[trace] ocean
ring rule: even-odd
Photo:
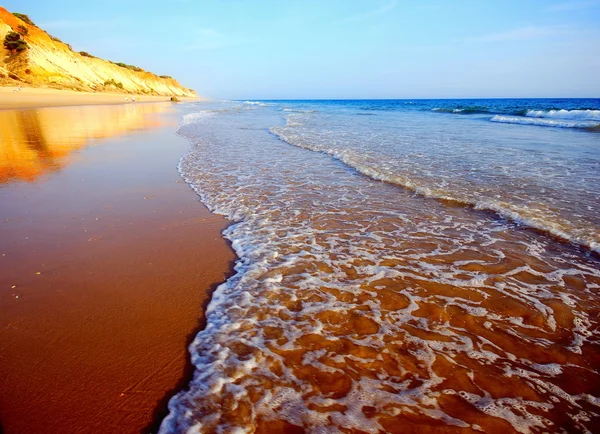
[[[200,103],[189,106],[177,132],[192,144],[178,165],[182,176],[211,210],[233,222],[223,233],[238,254],[234,275],[218,287],[207,310],[207,325],[189,346],[196,372],[189,386],[172,398],[160,432],[291,432],[338,433],[483,432],[487,433],[600,432],[600,151],[600,99],[481,99],[477,100],[235,101]]]

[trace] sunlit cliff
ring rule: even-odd
[[[33,86],[89,91],[99,91],[172,96],[181,96],[196,97],[195,92],[180,85],[175,79],[165,76],[161,77],[136,67],[121,66],[105,60],[73,51],[71,47],[31,23],[29,23],[0,7],[0,40],[4,41],[6,34],[12,31],[21,33],[21,37],[27,44],[28,48],[20,53],[8,50],[0,44],[3,62],[0,62],[0,83],[13,85],[19,82]]]

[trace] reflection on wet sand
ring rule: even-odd
[[[70,152],[80,149],[90,143],[91,139],[114,137],[129,131],[161,126],[163,121],[154,115],[169,109],[170,104],[151,104],[64,107],[30,110],[12,110],[0,111],[0,183],[16,181],[32,181],[47,173],[60,169],[65,163],[64,159]]]

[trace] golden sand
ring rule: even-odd
[[[176,117],[168,114],[169,104],[127,106],[103,106],[10,111],[0,112],[0,153],[2,157],[0,193],[0,340],[2,347],[0,362],[0,430],[6,434],[26,432],[53,433],[90,432],[134,433],[156,428],[155,424],[165,415],[167,399],[185,384],[191,370],[187,346],[203,322],[202,313],[214,286],[225,279],[234,256],[219,234],[226,225],[225,219],[210,214],[179,176],[175,165],[189,143],[173,134]]]
[[[131,97],[135,98],[135,104],[151,102],[162,102],[169,101],[170,98],[163,96],[135,95],[116,93],[96,93],[82,92],[44,88],[22,87],[20,91],[14,87],[0,87],[0,110],[6,109],[30,108],[85,105],[126,104],[131,104]],[[192,101],[196,98],[178,97],[182,101]]]

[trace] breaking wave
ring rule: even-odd
[[[600,121],[600,110],[590,110],[592,109],[584,110],[566,110],[564,109],[556,110],[528,110],[525,115],[529,117],[542,118],[565,119],[581,120]]]
[[[514,201],[510,194],[501,198],[491,189],[487,192],[474,186],[462,185],[456,177],[463,172],[435,173],[436,178],[410,175],[409,172],[419,166],[420,158],[411,160],[407,163],[404,159],[398,159],[396,167],[390,167],[390,162],[394,162],[397,157],[373,156],[368,152],[346,146],[330,135],[317,134],[305,128],[300,116],[288,115],[285,126],[271,128],[271,132],[290,144],[314,151],[326,153],[341,161],[359,172],[372,178],[401,186],[423,196],[459,203],[480,210],[492,211],[502,217],[518,223],[547,233],[566,241],[583,246],[593,251],[600,252],[600,231],[597,226],[592,226],[584,222],[580,224],[574,222],[569,214],[561,215],[549,211],[549,205],[531,206],[540,199],[533,197],[521,203]],[[532,124],[568,128],[589,128],[596,125],[582,122],[570,122],[536,118],[512,118],[496,116],[494,122],[512,121],[519,122],[528,122]],[[517,189],[520,181],[515,180],[510,188]],[[544,194],[544,189],[540,188],[536,195]],[[440,182],[443,176],[449,179]]]
[[[569,128],[592,129],[600,126],[600,122],[596,121],[576,121],[558,120],[562,118],[550,119],[546,118],[540,114],[537,116],[529,113],[526,115],[532,117],[526,117],[506,116],[496,115],[489,119],[493,122],[513,124],[542,126],[546,127]],[[550,112],[544,113],[549,114]]]
[[[493,122],[516,124],[564,128],[575,128],[592,129],[600,127],[600,110],[596,109],[559,109],[555,108],[539,109],[534,109],[510,105],[504,106],[499,104],[496,106],[468,106],[446,107],[435,107],[430,110],[435,112],[464,115],[472,115],[481,114],[494,115],[489,119]]]

